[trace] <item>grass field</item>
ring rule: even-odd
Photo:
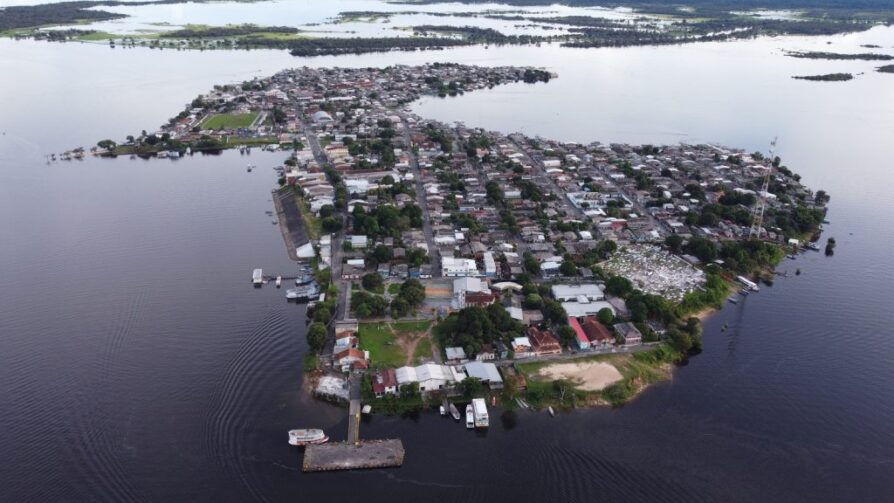
[[[214,130],[225,129],[242,128],[250,126],[258,115],[257,113],[250,113],[246,114],[216,114],[207,119],[202,125],[202,129],[210,129]]]
[[[412,333],[425,332],[431,324],[431,321],[427,321],[410,321],[396,322],[392,323],[393,329],[400,335],[407,333]]]
[[[397,344],[395,335],[386,323],[361,323],[359,329],[360,348],[370,352],[370,357],[372,365],[376,367],[398,367],[403,366],[406,361],[406,354],[401,346]]]
[[[418,343],[415,349],[413,357],[417,362],[421,359],[430,359],[432,356],[432,343],[430,337],[423,337]]]

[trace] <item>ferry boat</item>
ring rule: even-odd
[[[286,298],[292,300],[308,300],[317,297],[319,294],[319,287],[314,283],[311,284],[292,289],[288,289],[286,292]]]
[[[475,424],[474,411],[472,405],[468,404],[465,411],[465,424],[467,429],[475,429]]]
[[[472,401],[472,406],[474,417],[474,426],[477,428],[489,428],[489,415],[487,409],[485,400],[482,398],[474,398]]]
[[[453,403],[449,403],[449,404],[448,408],[450,413],[454,420],[459,421],[461,417],[460,413],[458,409]]]
[[[295,446],[303,446],[313,444],[321,444],[327,442],[330,438],[320,429],[296,429],[288,431],[289,437],[288,444]]]

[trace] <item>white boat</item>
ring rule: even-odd
[[[482,398],[474,398],[472,401],[472,407],[474,415],[474,426],[477,428],[485,428],[489,427],[489,418],[485,400]]]
[[[299,298],[300,296],[298,289],[288,289],[287,288],[285,297],[290,300],[294,300]]]
[[[302,446],[312,444],[321,444],[327,442],[329,438],[321,429],[296,429],[289,431],[289,444],[295,446]]]
[[[371,405],[367,404],[362,407],[361,412],[364,414],[370,414],[372,409]]]
[[[263,271],[261,268],[253,269],[252,280],[255,285],[259,285],[263,284]]]
[[[447,411],[444,405],[440,405],[439,408],[439,412],[442,417],[447,415]]]
[[[550,405],[548,408],[548,413],[551,415],[549,416],[554,416],[555,414],[554,410]]]
[[[282,279],[282,277],[281,276],[277,276],[275,284],[277,288],[281,287]]]
[[[459,410],[457,408],[453,403],[449,403],[449,404],[448,408],[450,413],[454,420],[459,421],[461,417],[460,414]]]
[[[466,406],[465,415],[465,424],[467,429],[475,429],[475,422],[473,406],[470,404]]]

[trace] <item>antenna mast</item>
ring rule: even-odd
[[[760,191],[758,195],[758,199],[752,211],[752,224],[749,233],[749,237],[754,238],[760,238],[763,224],[763,219],[766,207],[766,202],[768,191],[770,177],[774,169],[775,155],[776,144],[778,137],[774,137],[770,144],[769,158],[770,164],[764,177]]]

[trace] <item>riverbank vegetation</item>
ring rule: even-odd
[[[504,390],[503,399],[506,406],[514,406],[514,398],[521,398],[535,409],[541,409],[549,406],[561,409],[607,404],[616,407],[623,405],[633,398],[648,385],[671,379],[673,365],[681,360],[680,354],[668,344],[662,344],[650,349],[633,353],[592,355],[560,362],[542,362],[518,363],[514,366],[524,378],[526,389],[522,390],[510,385]],[[549,369],[555,365],[584,364],[598,362],[615,368],[620,374],[620,379],[597,390],[587,389],[584,382],[572,378],[562,379],[551,379]]]
[[[894,65],[886,65],[876,68],[877,71],[883,73],[894,73]]]

